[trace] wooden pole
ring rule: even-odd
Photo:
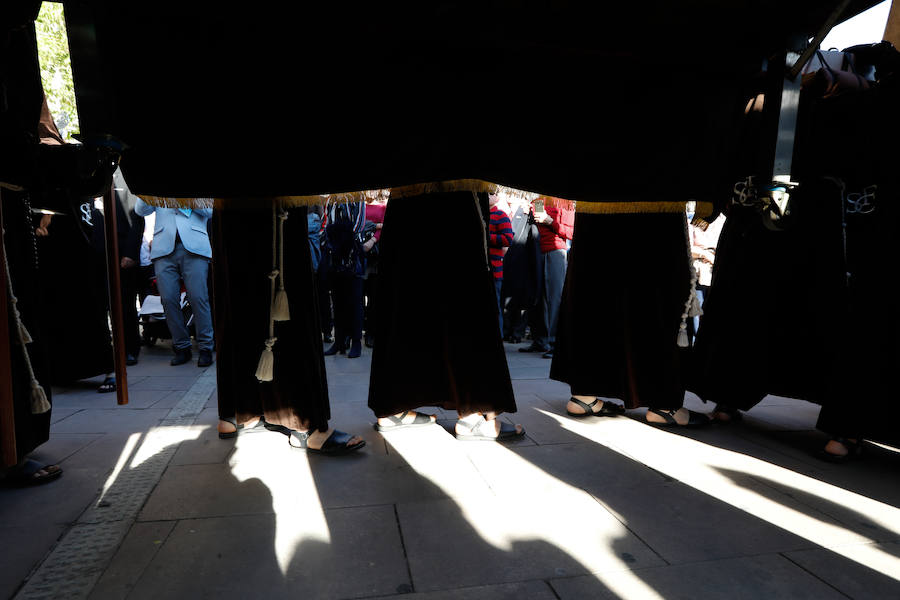
[[[7,289],[7,280],[5,249],[3,241],[2,188],[0,191],[0,443],[0,466],[7,467],[17,464],[15,429],[15,414],[13,400],[11,357],[11,347],[12,341],[10,337]]]
[[[108,287],[115,369],[117,398],[117,404],[122,405],[128,404],[127,379],[125,358],[123,312],[121,297],[120,261],[118,247],[117,210],[117,202],[114,182],[110,184],[109,192],[104,196],[104,211],[105,241],[107,260]]]
[[[900,2],[893,0],[889,13],[884,33],[882,39],[892,43],[896,48],[900,49]]]

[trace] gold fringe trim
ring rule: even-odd
[[[154,206],[170,208],[255,208],[262,202],[275,202],[286,208],[304,206],[323,205],[327,202],[356,202],[374,198],[381,199],[418,196],[427,194],[451,192],[498,193],[511,200],[526,201],[543,200],[545,205],[591,214],[675,213],[685,211],[685,201],[644,201],[626,202],[576,201],[539,194],[477,179],[459,179],[360,191],[340,192],[316,195],[238,198],[173,198],[139,195],[145,202]],[[707,216],[713,213],[712,202],[698,202],[694,213],[698,216]]]

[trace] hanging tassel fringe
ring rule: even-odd
[[[286,321],[290,320],[290,316],[287,293],[283,288],[278,290],[272,310],[273,311],[272,316],[273,320],[278,321]]]
[[[700,305],[699,298],[697,295],[695,288],[692,288],[691,306],[689,311],[688,316],[692,317],[703,316],[703,311]]]
[[[272,337],[266,340],[264,349],[261,355],[255,375],[260,382],[269,382],[273,380],[274,376],[274,354],[272,348],[277,338]]]
[[[685,348],[689,346],[689,342],[687,333],[686,324],[682,323],[679,330],[677,341],[677,345],[680,347]]]
[[[284,264],[284,223],[288,216],[287,210],[280,210],[278,216],[278,266],[279,288],[274,300],[272,310],[272,320],[277,321],[286,321],[290,320],[290,315],[288,299],[285,287]]]
[[[17,299],[14,293],[8,261],[4,244],[4,268],[7,275],[7,288],[6,292],[18,335],[18,341],[23,353],[23,358],[31,383],[31,414],[42,414],[48,412],[51,407],[45,392],[36,378],[26,344],[34,342],[24,324],[17,307]]]
[[[42,414],[47,412],[52,408],[46,396],[46,394],[43,388],[36,379],[31,379],[31,414]]]

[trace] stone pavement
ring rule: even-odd
[[[814,429],[818,407],[801,401],[769,397],[739,424],[688,431],[661,429],[642,423],[643,411],[629,411],[628,417],[572,419],[564,415],[567,387],[547,379],[550,361],[506,347],[520,412],[504,417],[525,424],[528,439],[508,444],[457,442],[449,433],[455,414],[436,409],[440,426],[378,434],[372,428],[373,417],[366,405],[370,351],[354,361],[343,356],[327,357],[334,426],[363,436],[369,445],[348,457],[309,456],[288,446],[286,436],[268,432],[222,441],[216,435],[215,368],[169,367],[169,347],[146,348],[137,367],[129,367],[130,405],[117,407],[114,395],[95,393],[100,378],[55,391],[51,439],[34,456],[63,465],[61,480],[32,489],[0,489],[0,598],[254,598],[259,597],[452,599],[741,598],[900,598],[900,452],[869,444],[866,459],[842,466],[821,462],[811,455],[826,439]],[[690,396],[687,405],[704,411],[711,408]]]

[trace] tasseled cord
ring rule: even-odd
[[[7,292],[9,301],[15,321],[19,344],[22,349],[24,360],[31,384],[31,414],[42,414],[48,412],[51,408],[44,389],[37,380],[34,373],[27,347],[33,340],[22,321],[21,316],[17,308],[17,299],[14,294],[6,252],[4,247],[4,266],[7,276]]]
[[[288,216],[288,212],[283,209],[279,211],[278,218],[279,227],[278,228],[278,261],[279,283],[278,290],[273,303],[272,312],[272,319],[275,321],[285,321],[290,320],[290,314],[287,294],[285,289],[284,272],[284,223]]]
[[[696,286],[698,279],[697,273],[694,267],[691,252],[690,232],[685,214],[685,228],[687,247],[687,256],[690,275],[690,291],[682,314],[677,337],[677,346],[685,348],[690,346],[687,329],[687,319],[702,315],[703,313],[696,291]]]
[[[285,320],[289,319],[283,276],[278,268],[279,257],[283,261],[283,239],[279,249],[278,239],[283,236],[283,224],[287,217],[287,213],[282,209],[280,213],[273,202],[272,213],[272,269],[268,275],[270,283],[269,337],[267,339],[258,364],[255,375],[260,382],[270,382],[274,380],[274,354],[273,347],[277,339],[274,334],[274,324],[276,320]],[[281,282],[279,293],[276,296],[276,278]],[[282,235],[278,236],[279,228]]]

